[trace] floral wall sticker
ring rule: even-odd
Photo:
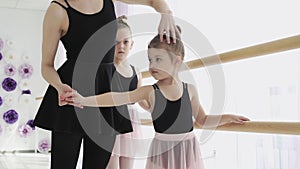
[[[31,84],[32,78],[34,71],[34,66],[31,61],[30,52],[25,50],[21,49],[24,45],[12,39],[0,37],[0,103],[0,117],[2,117],[2,120],[0,120],[0,145],[3,142],[11,144],[15,141],[19,143],[22,142],[24,143],[24,147],[27,145],[37,145],[38,140],[33,136],[36,131],[35,127],[33,124],[33,119],[35,115],[34,109],[32,108],[35,103],[35,100],[33,96],[35,92],[35,88],[33,88]],[[50,143],[44,141],[40,146],[41,151],[48,151]],[[2,144],[0,147],[2,149],[6,146]],[[7,139],[13,139],[10,141]]]
[[[25,79],[30,78],[33,72],[33,68],[30,64],[26,63],[25,63],[19,66],[19,74],[21,78]]]
[[[8,77],[4,79],[2,83],[2,87],[5,91],[10,92],[16,89],[17,85],[17,82],[13,79],[9,77]]]
[[[38,151],[41,153],[48,153],[51,147],[51,143],[49,139],[47,138],[43,138],[45,139],[41,139],[38,144]]]
[[[11,124],[15,123],[18,119],[19,115],[18,117],[18,113],[14,110],[13,109],[9,110],[3,114],[3,118],[6,123]]]
[[[11,64],[8,64],[4,67],[4,71],[5,75],[10,76],[14,76],[16,72],[16,70],[17,70],[15,66]]]

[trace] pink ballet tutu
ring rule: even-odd
[[[140,142],[139,140],[142,139],[141,124],[138,110],[136,106],[138,106],[135,104],[131,104],[133,105],[128,105],[128,109],[131,121],[132,122],[133,132],[128,133],[124,134],[117,135],[112,155],[119,156],[134,158],[137,151],[139,151],[141,146],[139,146]]]
[[[204,169],[204,167],[201,155],[199,144],[195,137],[195,135],[192,131],[188,133],[178,134],[166,134],[156,133],[154,138],[151,144],[151,147],[149,151],[149,156],[146,165],[146,169]]]

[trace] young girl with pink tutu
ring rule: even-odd
[[[130,27],[127,22],[127,16],[121,16],[117,18],[117,23],[118,29],[117,33],[116,38],[117,43],[115,47],[114,59],[114,63],[116,70],[113,76],[113,84],[116,83],[117,89],[114,90],[119,92],[132,91],[141,86],[142,79],[141,74],[138,69],[130,64],[127,60],[128,55],[133,46],[134,42],[132,39],[132,35]],[[133,169],[134,159],[135,155],[139,148],[138,146],[138,141],[142,136],[140,122],[139,114],[137,104],[128,104],[127,107],[130,117],[131,123],[132,121],[133,132],[122,134],[117,135],[112,154],[107,169]],[[143,101],[139,103],[142,107],[147,108],[147,104]]]
[[[200,151],[199,144],[193,132],[193,116],[198,125],[206,127],[214,127],[230,123],[235,123],[242,124],[250,119],[245,117],[231,114],[213,115],[206,115],[199,102],[196,88],[194,85],[183,82],[180,79],[178,73],[184,57],[184,46],[180,39],[176,39],[176,43],[167,44],[165,35],[162,43],[158,34],[151,41],[148,47],[149,70],[151,74],[157,81],[154,85],[143,86],[132,91],[120,93],[113,92],[95,96],[83,97],[75,91],[67,95],[69,104],[83,108],[83,106],[102,107],[114,106],[138,102],[145,99],[149,105],[154,128],[156,133],[151,145],[146,165],[146,169],[203,169],[204,167]]]

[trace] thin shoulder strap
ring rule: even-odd
[[[153,85],[154,90],[159,90],[159,86],[158,88],[157,84],[153,84],[152,87]]]
[[[189,93],[188,86],[188,84],[183,82],[182,81],[183,85],[183,90],[187,92],[185,93]]]
[[[70,7],[70,5],[67,0],[64,0],[67,5],[67,7]]]
[[[182,82],[185,89],[187,89],[187,83]]]
[[[51,1],[51,3],[55,3],[62,7],[62,8],[66,9],[68,8],[64,6],[64,5],[57,1]]]
[[[133,71],[133,75],[136,75],[136,73],[135,69],[133,65],[130,65]]]

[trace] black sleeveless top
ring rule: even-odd
[[[137,87],[138,79],[135,70],[133,66],[131,66],[131,67],[133,71],[133,75],[130,77],[125,77],[122,75],[117,71],[116,70],[112,78],[112,89],[110,89],[114,92],[125,92],[135,90]],[[116,123],[119,122],[119,123],[121,122],[117,119],[123,119],[122,122],[123,123],[131,123],[129,112],[127,106],[121,105],[123,106],[117,106],[113,108],[114,112],[118,112],[119,113],[115,113],[113,118],[114,120],[112,121]],[[116,126],[117,126],[117,124],[113,124]]]
[[[103,0],[103,6],[100,11],[93,14],[85,14],[75,9],[65,0],[67,7],[56,1],[52,1],[66,10],[69,22],[69,26],[66,34],[61,39],[62,42],[67,52],[67,60],[57,71],[63,83],[67,84],[75,89],[80,93],[86,96],[99,94],[112,91],[112,79],[115,69],[113,62],[114,58],[114,47],[117,28],[116,18],[114,10],[114,5],[112,0]],[[58,106],[58,95],[56,89],[50,85],[49,85],[45,94],[34,121],[34,125],[48,130],[66,132],[76,132],[83,133],[83,129],[93,133],[87,133],[90,135],[109,134],[114,134],[131,132],[132,128],[130,120],[127,120],[128,113],[122,116],[121,117],[114,107],[104,108],[100,108],[90,107],[86,107],[81,110],[68,105],[64,106]],[[76,77],[79,77],[79,86],[72,86],[73,71],[78,61],[84,64],[81,69],[85,71],[96,65],[96,79],[92,79],[95,85],[95,91],[85,90],[85,85],[91,81],[83,80],[92,76],[88,74],[76,74]],[[90,42],[90,38],[95,38],[96,37],[97,43],[92,43],[89,47],[93,49],[92,53],[84,53],[82,49],[86,43]],[[108,44],[114,44],[106,51],[101,51],[101,47]],[[106,30],[106,32],[96,36],[97,31]],[[98,56],[100,52],[105,53],[102,57]],[[106,29],[108,24],[110,26],[108,32]],[[81,58],[83,55],[83,61]],[[125,104],[123,107],[127,107]]]
[[[79,11],[75,9],[69,4],[67,0],[65,0],[68,7],[67,8],[62,5],[56,1],[51,1],[58,4],[64,8],[67,12],[69,21],[69,27],[65,36],[62,37],[61,40],[67,52],[67,59],[75,60],[78,56],[83,46],[90,37],[97,31],[102,27],[116,19],[114,11],[114,7],[111,0],[103,0],[103,6],[101,10],[93,14],[86,14]],[[111,49],[106,55],[101,63],[113,63],[114,49]],[[113,41],[116,37],[112,37]]]
[[[193,129],[192,110],[191,103],[188,92],[187,85],[186,83],[183,83],[183,92],[182,97],[175,101],[171,101],[165,98],[156,84],[152,85],[155,90],[155,101],[154,108],[152,114],[151,114],[155,131],[159,133],[170,134],[177,134],[186,133],[192,131]]]
[[[112,85],[113,85],[112,90],[115,92],[121,92],[132,91],[136,89],[138,84],[138,78],[135,69],[131,64],[130,66],[132,70],[133,74],[131,77],[125,77],[122,75],[117,71],[116,70],[113,76]]]

